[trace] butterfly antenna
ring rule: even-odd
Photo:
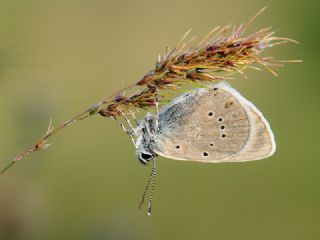
[[[152,166],[151,172],[149,176],[149,178],[146,185],[140,201],[139,204],[138,208],[140,209],[142,206],[144,202],[145,198],[146,195],[150,185],[151,181],[153,177],[153,168]]]
[[[156,173],[157,175],[156,166],[156,159],[153,160],[152,173],[152,183],[150,195],[148,206],[148,212],[147,210],[149,217],[151,214],[152,206],[153,194],[155,189],[156,181]]]

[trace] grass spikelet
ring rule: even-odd
[[[82,113],[67,121],[56,128],[51,127],[51,120],[48,130],[44,136],[32,146],[13,159],[10,164],[2,169],[0,173],[3,173],[17,162],[31,153],[48,147],[47,140],[57,132],[78,121],[97,114],[108,118],[115,119],[122,118],[125,114],[134,112],[140,109],[144,109],[153,108],[157,102],[162,103],[167,102],[184,87],[191,88],[196,88],[205,85],[205,83],[229,79],[237,74],[245,74],[245,70],[249,68],[257,70],[266,69],[276,76],[276,68],[281,66],[282,62],[299,62],[294,60],[282,61],[277,61],[270,57],[265,57],[261,55],[265,49],[280,45],[287,43],[296,43],[298,42],[289,38],[277,37],[270,27],[262,29],[248,36],[243,35],[249,26],[260,13],[266,9],[264,8],[246,23],[236,27],[230,32],[231,26],[217,27],[210,32],[195,46],[191,46],[186,40],[191,30],[186,33],[176,47],[171,49],[167,47],[163,55],[159,55],[154,68],[146,74],[136,83],[102,100]]]

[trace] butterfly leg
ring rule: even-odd
[[[136,117],[133,111],[130,111],[130,113],[136,125],[139,126],[140,125],[139,121]]]
[[[149,136],[153,136],[154,134],[154,133],[150,128],[149,124],[146,124],[146,129],[149,135]],[[156,121],[157,121],[157,120],[156,119]]]
[[[115,118],[113,119],[117,120],[124,131],[125,133],[129,135],[135,147],[136,145],[134,137],[134,131],[135,133],[134,129],[133,129],[131,124],[129,125],[129,123],[128,123],[129,127],[132,129],[128,130],[127,130],[123,123]],[[129,122],[130,121],[123,115],[122,115],[126,121]]]
[[[134,132],[134,128],[131,123],[129,119],[122,113],[122,117],[125,119],[127,123],[130,128],[131,131]]]
[[[159,122],[159,105],[158,92],[156,88],[155,101],[156,99],[155,107],[156,105],[156,112],[155,127],[156,131],[158,130]]]

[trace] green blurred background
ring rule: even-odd
[[[319,66],[319,5],[318,1],[234,0],[225,1],[205,0],[190,1],[184,0],[141,1],[63,0],[48,1],[40,0],[0,0],[0,116],[1,136],[0,140],[1,166],[40,137],[46,129],[50,116],[56,125],[79,113],[105,96],[140,79],[147,71],[153,68],[157,55],[169,44],[174,45],[190,27],[199,38],[218,25],[239,24],[247,20],[265,5],[269,7],[253,24],[248,33],[264,27],[273,26],[279,36],[289,37],[300,41],[300,45],[289,44],[268,50],[264,53],[280,59],[302,59],[304,63],[288,64],[279,70],[279,77],[274,77],[268,72],[247,71],[248,79],[240,77],[232,83],[239,91],[261,109],[269,121],[275,133],[278,148],[276,154],[267,160],[237,164],[202,164],[176,161],[160,158],[158,162],[158,180],[154,203],[153,216],[147,217],[145,209],[137,210],[138,202],[150,170],[138,163],[130,140],[122,131],[116,122],[97,117],[92,117],[62,132],[52,139],[50,148],[26,158],[0,178],[0,239],[8,240],[15,239],[81,239],[238,239],[252,240],[287,239],[320,239],[320,182],[319,129],[319,76],[316,70]]]

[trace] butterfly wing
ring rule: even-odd
[[[265,119],[260,111],[251,103],[243,97],[234,89],[223,82],[204,89],[199,89],[194,92],[183,95],[177,98],[170,104],[166,106],[160,111],[159,120],[159,131],[154,138],[155,143],[153,147],[155,152],[160,155],[172,159],[205,162],[235,162],[255,160],[267,157],[273,154],[275,150],[275,144],[273,134],[268,123]]]

